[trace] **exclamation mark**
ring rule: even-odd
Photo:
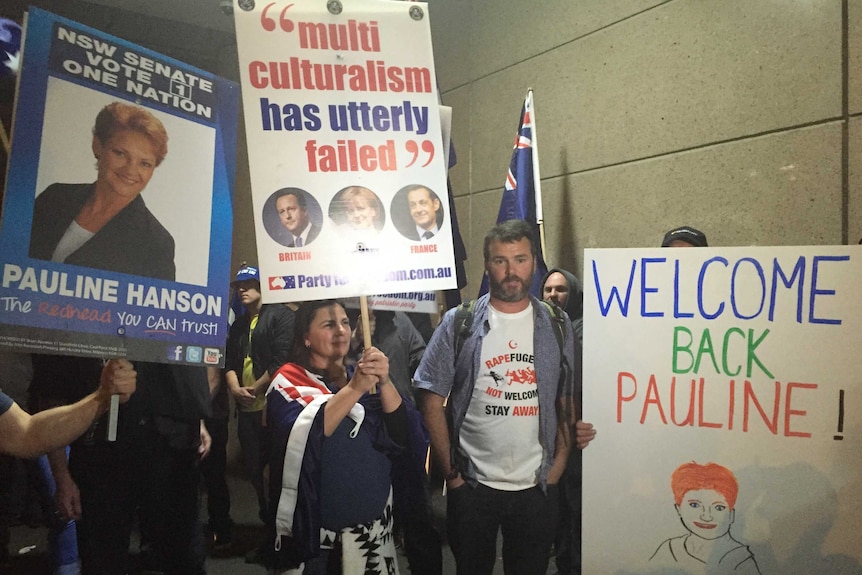
[[[839,391],[839,409],[837,434],[833,436],[833,440],[843,440],[844,412],[844,391],[843,389]]]

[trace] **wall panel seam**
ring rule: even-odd
[[[446,91],[440,93],[444,96],[450,92],[477,82],[508,70],[519,65],[530,61],[555,50],[586,38],[661,7],[674,2],[678,2],[683,0],[664,0],[664,1],[599,27],[595,29],[580,35],[523,59],[514,62],[501,68],[473,78],[466,82],[446,89]]]

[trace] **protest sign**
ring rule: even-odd
[[[33,7],[28,18],[0,240],[0,345],[35,352],[107,357],[118,356],[147,361],[220,365],[227,329],[229,262],[223,255],[230,252],[232,228],[231,192],[234,178],[236,125],[239,91],[236,84],[131,43]]]
[[[369,309],[377,310],[400,311],[411,313],[439,313],[437,300],[437,296],[435,292],[402,292],[404,293],[382,294],[367,297]],[[346,307],[360,309],[359,298],[346,298],[344,301]]]
[[[612,250],[585,250],[584,313],[584,419],[597,425],[598,437],[584,453],[584,490],[583,573],[859,573],[862,548],[860,543],[862,468],[859,367],[862,342],[862,248],[842,246]]]
[[[446,289],[456,287],[445,163],[426,3],[364,1],[322,3],[307,0],[294,2],[235,3],[234,7],[263,299],[269,302]]]

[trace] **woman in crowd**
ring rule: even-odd
[[[113,102],[102,109],[96,117],[92,145],[97,167],[96,182],[88,184],[52,184],[35,199],[29,255],[34,258],[167,280],[175,280],[174,241],[171,235],[148,209],[140,195],[167,154],[168,136],[162,123],[146,109],[121,102]]]
[[[389,359],[374,347],[365,350],[353,371],[344,362],[349,347],[351,332],[348,317],[340,303],[331,300],[306,302],[297,310],[293,360],[277,372],[267,394],[268,420],[274,447],[271,475],[273,501],[277,501],[275,573],[327,574],[398,573],[392,534],[393,496],[401,510],[408,513],[411,502],[421,502],[424,453],[428,443],[415,408],[398,393],[389,377]]]

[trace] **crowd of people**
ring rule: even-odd
[[[263,564],[275,574],[397,573],[396,542],[403,545],[411,574],[442,574],[442,539],[432,521],[427,456],[430,447],[433,473],[446,484],[446,536],[460,575],[491,574],[500,532],[505,573],[531,575],[546,573],[553,549],[559,574],[580,573],[581,452],[597,435],[593,426],[580,420],[583,295],[579,278],[564,269],[551,269],[542,280],[542,301],[530,295],[538,250],[528,223],[512,220],[493,227],[482,246],[490,293],[447,312],[427,343],[405,313],[372,311],[368,338],[352,312],[335,300],[311,301],[295,307],[261,303],[259,270],[243,265],[231,283],[246,311],[230,327],[224,369],[33,354],[29,398],[32,417],[0,391],[0,451],[21,458],[47,453],[56,503],[57,573],[112,574],[128,572],[130,535],[135,523],[140,532],[142,565],[151,573],[205,574],[206,534],[215,546],[231,545],[230,495],[224,481],[230,396],[234,401],[244,470],[254,489],[266,536],[246,560]],[[707,237],[691,227],[670,230],[661,244],[667,247],[705,247]],[[121,397],[116,441],[108,441],[106,413],[112,394]],[[202,474],[208,493],[208,521],[203,528],[197,501]]]

